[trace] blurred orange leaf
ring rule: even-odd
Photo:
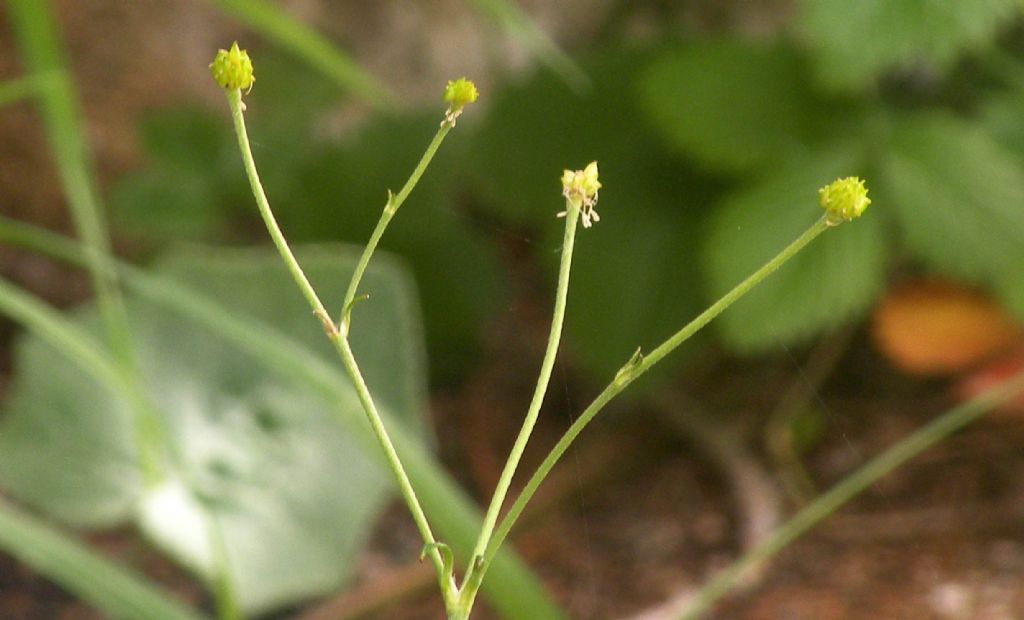
[[[892,290],[875,309],[872,321],[872,336],[877,347],[896,367],[905,372],[918,375],[950,375],[965,371],[1009,348],[1021,338],[1021,327],[991,299],[971,289],[947,281],[925,280],[912,282]]]

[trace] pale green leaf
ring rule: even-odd
[[[148,393],[162,414],[169,451],[164,481],[151,488],[142,486],[137,476],[129,417],[119,396],[94,387],[56,351],[29,338],[20,348],[0,442],[0,479],[5,489],[66,522],[103,526],[122,519],[135,519],[144,533],[192,569],[211,580],[213,568],[209,528],[218,526],[223,536],[233,584],[245,611],[258,612],[335,589],[349,573],[376,515],[390,495],[388,476],[377,460],[337,424],[334,409],[337,405],[274,373],[273,366],[169,311],[140,300],[128,300],[136,351]],[[373,311],[358,313],[352,342],[380,407],[415,428],[424,404],[424,373],[416,307],[408,277],[385,259],[372,265],[363,286],[372,296]],[[262,320],[331,358],[334,354],[276,255],[265,250],[193,251],[165,264],[162,271],[225,302],[238,314]],[[353,250],[336,247],[300,252],[300,259],[332,308],[339,304],[357,255]],[[359,412],[356,396],[351,390],[340,405]]]

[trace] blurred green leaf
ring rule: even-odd
[[[228,146],[237,150],[234,136],[222,117],[206,109],[185,105],[148,112],[140,120],[138,126],[139,139],[148,158],[154,162],[178,170],[189,171],[199,174],[213,175],[221,166]]]
[[[32,338],[18,344],[17,368],[0,437],[0,477],[6,490],[67,522],[95,527],[134,517],[144,532],[192,569],[212,578],[208,528],[214,520],[224,538],[235,588],[246,611],[264,610],[335,589],[348,574],[375,517],[390,494],[386,471],[336,424],[331,403],[309,394],[304,386],[279,378],[268,362],[255,358],[210,332],[152,304],[133,300],[129,305],[139,362],[151,396],[163,414],[171,449],[167,477],[155,488],[142,488],[137,477],[129,414],[118,396],[96,388],[57,351]],[[400,270],[380,259],[368,271],[365,286],[381,306],[360,319],[360,329],[353,333],[353,345],[380,406],[421,431],[425,392],[420,337],[409,280]],[[193,251],[166,261],[160,271],[224,300],[238,313],[269,322],[332,360],[334,354],[273,251]],[[300,259],[329,304],[339,305],[356,258],[354,250],[319,248],[300,252]],[[353,391],[344,406],[360,408]]]
[[[819,77],[824,84],[840,88],[855,88],[863,86],[887,70],[924,61],[941,68],[947,67],[965,50],[982,48],[990,45],[1001,27],[1008,26],[1019,13],[1021,4],[1019,0],[802,0],[800,4],[801,21],[818,60]]]
[[[251,200],[243,170],[238,161],[236,140],[228,125],[211,112],[195,107],[183,106],[154,111],[143,116],[138,125],[139,138],[145,151],[147,163],[145,167],[118,180],[109,191],[113,225],[119,231],[153,242],[207,240],[223,230],[239,189]]]
[[[114,223],[118,231],[153,241],[184,240],[200,240],[208,237],[224,219],[224,210],[206,179],[196,174],[174,169],[151,168],[124,178],[111,191],[110,202]]]
[[[856,317],[867,308],[884,285],[888,254],[881,220],[873,211],[888,205],[873,205],[862,218],[828,231],[720,316],[717,327],[726,344],[740,352],[755,354],[777,345],[811,337],[820,331]],[[787,170],[770,176],[727,199],[713,217],[705,237],[704,254],[710,292],[717,299],[776,254],[822,215],[815,190],[835,179],[859,171],[858,156],[849,152],[824,153],[813,159],[792,162]]]
[[[1024,113],[1024,92],[1020,91],[1013,92],[990,98],[982,105],[979,121],[988,134],[1016,156],[1024,161]]]
[[[782,46],[718,39],[674,47],[658,55],[646,70],[640,83],[643,108],[659,132],[675,147],[710,169],[729,171],[750,171],[777,162],[790,154],[806,153],[810,145],[828,131],[830,139],[839,139],[837,123],[847,120],[853,111],[848,104],[827,101],[814,93],[803,58],[793,49]]]
[[[1020,262],[1008,268],[1002,276],[996,283],[995,290],[1001,301],[1005,306],[1019,321],[1024,322],[1024,262]]]
[[[894,202],[889,206],[900,223],[906,244],[914,254],[933,268],[954,276],[975,281],[993,282],[1006,267],[1024,259],[1024,208],[1020,205],[1024,191],[1024,164],[996,142],[980,128],[947,114],[930,113],[907,117],[897,125],[887,153],[881,161],[879,182],[884,182],[885,194]]]

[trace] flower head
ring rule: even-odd
[[[595,209],[598,199],[598,190],[603,186],[598,179],[599,175],[597,161],[589,163],[583,170],[572,171],[564,170],[561,178],[563,189],[562,194],[571,204],[574,208],[579,209],[581,221],[585,229],[590,227],[595,222],[601,220]],[[566,216],[567,210],[558,214],[559,217]]]
[[[858,177],[846,177],[835,181],[819,190],[819,203],[827,212],[829,224],[834,225],[857,218],[861,215],[871,202],[867,195],[868,191],[863,180]]]
[[[253,66],[247,52],[239,48],[236,40],[229,50],[220,49],[217,53],[213,62],[209,65],[212,77],[221,87],[228,90],[245,89],[251,89],[255,79],[253,73]]]
[[[445,118],[444,122],[449,123],[452,127],[456,124],[456,119],[460,116],[465,105],[475,102],[479,95],[479,93],[473,82],[463,77],[456,80],[448,81],[443,95],[444,101],[450,104],[445,114]]]

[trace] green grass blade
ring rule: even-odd
[[[476,9],[490,18],[527,48],[532,55],[560,77],[574,90],[583,91],[589,87],[590,79],[580,66],[574,61],[545,33],[532,22],[512,0],[471,0]]]
[[[138,294],[188,317],[214,331],[238,346],[275,365],[278,371],[303,382],[318,393],[335,402],[352,396],[343,383],[346,379],[339,370],[294,341],[280,335],[274,328],[256,321],[235,316],[227,308],[179,284],[121,263],[118,268],[125,285]],[[471,549],[482,521],[478,510],[457,484],[411,434],[397,424],[385,419],[396,447],[407,466],[410,477],[428,516],[448,545],[466,553]],[[514,553],[503,549],[493,561],[482,590],[493,607],[509,620],[558,620],[566,616],[550,599],[536,577]],[[0,242],[33,249],[71,263],[81,265],[85,257],[78,244],[62,236],[0,216]],[[375,440],[357,408],[339,407],[337,411],[346,413],[339,421],[368,447],[369,453],[378,454]]]
[[[325,37],[265,0],[209,0],[214,4],[246,24],[265,37],[291,52],[367,103],[377,108],[387,108],[393,106],[396,98],[393,93]]]
[[[103,270],[100,265],[103,256],[109,254],[110,246],[105,223],[96,192],[74,88],[65,69],[67,63],[58,36],[57,28],[47,0],[7,0],[8,14],[26,71],[30,74],[49,76],[48,88],[39,92],[38,104],[49,143],[77,230],[89,251],[87,263],[112,347],[123,361],[130,359],[127,323],[118,291],[115,274]]]
[[[63,533],[0,500],[0,548],[37,572],[45,576],[112,618],[127,620],[199,620],[205,618],[147,583],[141,576],[112,562]]]

